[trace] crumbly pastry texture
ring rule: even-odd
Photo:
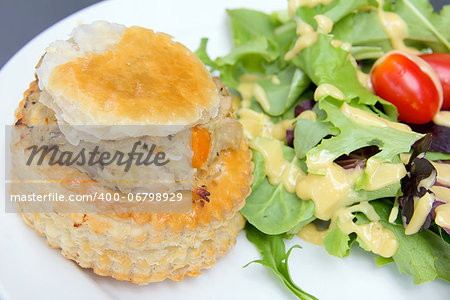
[[[221,150],[219,157],[197,176],[194,185],[199,187],[205,185],[210,193],[209,202],[205,201],[194,193],[192,212],[179,214],[121,213],[98,214],[88,213],[22,213],[25,222],[46,238],[50,246],[61,249],[63,255],[77,262],[81,267],[92,268],[95,273],[139,284],[145,284],[170,278],[175,281],[180,281],[186,276],[198,276],[203,269],[213,266],[217,258],[222,256],[234,245],[237,234],[244,225],[245,221],[238,211],[244,206],[246,197],[250,192],[253,165],[251,161],[251,154],[244,138],[237,150]],[[78,172],[77,176],[83,176],[79,171],[71,167],[54,166],[45,168],[31,168],[24,163],[26,149],[32,141],[29,128],[30,122],[34,124],[47,124],[56,121],[50,110],[39,103],[39,88],[37,82],[33,82],[25,93],[16,115],[17,119],[16,124],[17,133],[11,146],[13,169],[17,178],[26,173],[35,172],[34,176],[45,179],[55,172],[61,175],[62,183]],[[58,191],[53,190],[48,192],[58,192],[85,193],[86,189],[103,191],[108,189],[95,182],[84,185],[61,184]],[[13,185],[11,193],[23,192],[28,186]],[[229,97],[223,87],[218,87],[222,97]],[[42,118],[42,114],[49,116]]]

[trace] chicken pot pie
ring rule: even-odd
[[[137,180],[145,176],[145,170],[134,170],[121,174],[114,165],[27,165],[30,147],[40,141],[59,146],[58,151],[71,151],[90,145],[111,145],[120,150],[133,144],[136,139],[144,138],[158,142],[160,147],[166,147],[171,139],[188,131],[192,140],[192,152],[186,152],[192,160],[192,179],[189,183],[189,193],[192,197],[192,209],[183,213],[156,213],[135,211],[82,212],[28,211],[25,203],[17,203],[25,222],[46,238],[50,246],[61,249],[63,255],[75,261],[83,268],[92,268],[95,273],[141,284],[169,279],[180,281],[186,276],[198,276],[202,269],[209,268],[235,244],[236,237],[245,222],[239,211],[244,205],[246,196],[250,193],[253,166],[246,139],[242,136],[242,128],[232,112],[231,96],[217,78],[211,78],[206,68],[191,51],[168,35],[139,27],[128,27],[103,21],[87,25],[81,25],[74,29],[69,40],[53,42],[49,47],[36,68],[36,81],[32,82],[17,110],[11,145],[12,177],[24,182],[10,185],[10,194],[34,193],[87,194],[106,192],[125,194],[165,189],[164,184]],[[182,166],[176,164],[158,171],[176,179],[179,174],[186,172]],[[36,185],[26,183],[27,178],[36,178],[43,181],[58,178],[52,185],[39,184],[36,192]],[[117,173],[128,178],[112,183]],[[136,126],[134,130],[125,130],[127,125]],[[106,132],[102,126],[113,128]],[[159,125],[151,127],[139,125]]]

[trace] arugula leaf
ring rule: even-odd
[[[266,114],[274,124],[275,124],[283,120],[292,119],[296,118],[295,111],[295,107],[300,103],[313,97],[313,92],[309,90],[307,90],[301,95],[300,96],[283,114],[278,116],[274,116],[267,114]],[[260,113],[265,113],[264,109],[261,106],[255,98],[256,97],[252,97],[250,100],[250,105],[249,107],[250,109]]]
[[[390,185],[374,191],[368,191],[363,189],[365,185],[365,180],[362,180],[362,182],[357,182],[356,186],[354,188],[356,191],[356,197],[362,201],[369,201],[377,199],[391,197],[395,197],[398,193],[399,189],[400,191],[401,186],[400,182],[396,182]],[[397,161],[395,160],[392,162],[394,163]]]
[[[245,227],[247,239],[257,247],[262,256],[262,259],[251,262],[244,267],[246,267],[252,263],[258,263],[270,269],[277,277],[294,295],[303,300],[312,300],[317,298],[307,293],[298,287],[293,281],[289,272],[288,261],[291,251],[295,248],[302,248],[298,245],[295,245],[286,252],[285,249],[285,245],[283,239],[280,235],[267,235],[262,233],[254,227],[247,223],[246,227]]]
[[[206,49],[208,41],[208,38],[202,38],[201,41],[201,43],[199,47],[195,52],[195,53],[200,60],[206,65],[211,67],[212,71],[213,70],[217,69],[217,65],[215,63],[209,56],[207,53]]]
[[[254,172],[254,182],[252,185],[252,193],[246,200],[246,204],[240,211],[248,221],[261,231],[267,234],[280,234],[288,231],[298,224],[310,221],[313,217],[314,211],[314,205],[312,201],[306,201],[302,200],[294,193],[287,192],[282,183],[275,186],[269,183],[264,170],[264,160],[260,152],[253,150],[253,161],[255,165]],[[300,166],[293,149],[282,145],[285,158],[292,163],[296,163]]]
[[[289,239],[293,238],[296,234],[298,234],[301,229],[316,219],[315,216],[311,216],[311,217],[300,222],[288,231],[286,233],[282,234],[283,238]],[[443,233],[445,234],[445,230]]]
[[[380,217],[380,221],[384,227],[392,231],[399,243],[399,247],[393,258],[401,274],[406,273],[414,277],[414,283],[417,284],[434,280],[437,277],[450,281],[450,244],[446,243],[440,236],[427,229],[412,235],[405,235],[403,224],[396,223],[392,224],[388,222],[388,218],[392,205],[392,201],[382,200],[370,202]]]

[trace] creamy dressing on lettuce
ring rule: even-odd
[[[368,158],[365,171],[369,178],[369,184],[364,187],[365,190],[372,191],[378,190],[399,181],[406,175],[406,171],[405,166],[401,163],[385,163],[378,159],[374,158]]]
[[[408,36],[408,28],[404,20],[397,14],[393,12],[383,11],[384,0],[377,0],[378,5],[377,14],[378,12],[378,17],[386,34],[387,34],[390,40],[392,47],[397,50],[402,50],[412,54],[420,54],[420,51],[414,48],[405,45],[404,41]]]
[[[342,103],[341,110],[347,117],[352,119],[353,121],[365,126],[386,127],[390,127],[396,130],[407,132],[412,132],[411,128],[407,125],[402,123],[393,122],[382,118],[374,114],[351,106],[346,103]]]
[[[377,7],[355,1],[341,1],[328,5],[333,1],[308,1],[290,0],[288,15],[278,12],[267,14],[246,10],[235,10],[230,14],[236,47],[229,56],[217,60],[211,65],[223,73],[223,79],[240,92],[243,99],[238,114],[254,153],[255,183],[242,213],[254,227],[268,235],[297,234],[302,238],[315,244],[323,245],[330,254],[340,257],[348,255],[355,233],[360,246],[384,257],[393,257],[399,268],[408,269],[404,259],[405,252],[411,252],[411,263],[422,263],[427,260],[414,253],[409,239],[420,239],[431,231],[423,230],[415,235],[407,236],[399,218],[399,203],[393,202],[401,187],[401,180],[407,174],[405,166],[399,162],[399,154],[408,152],[421,135],[415,133],[406,125],[395,122],[396,118],[395,107],[373,95],[369,74],[363,72],[370,60],[378,58],[391,49],[399,49],[416,52],[405,45],[405,39],[425,50],[446,46],[445,39],[439,36],[439,30],[445,34],[445,26],[436,25],[437,19],[444,20],[445,14],[431,16],[424,4],[397,2],[384,11],[382,0]],[[415,215],[409,229],[411,233],[421,229],[428,215],[431,200],[426,198],[416,200]],[[409,34],[408,29],[415,34],[415,22],[406,14],[409,10],[424,27],[422,33],[427,40]],[[436,211],[438,225],[447,224],[448,206],[442,204]],[[312,104],[300,102],[306,99],[316,99],[314,108],[293,119],[295,104],[302,110]],[[330,222],[329,230],[320,231],[311,221],[315,218]],[[286,146],[286,129],[295,129],[288,134],[294,134],[293,147]],[[408,270],[417,282],[425,281],[421,276],[426,271]],[[255,96],[255,82],[265,90],[265,98]],[[438,198],[448,195],[447,189],[433,187]],[[298,74],[309,79],[299,85]],[[434,267],[433,271],[443,278],[440,270]],[[364,68],[358,65],[357,60],[362,60]],[[427,281],[433,279],[432,275],[426,274]],[[380,152],[372,153],[375,146]]]
[[[392,232],[385,228],[378,222],[379,217],[368,203],[361,202],[357,207],[363,207],[371,222],[367,224],[358,225],[353,222],[352,208],[347,206],[359,201],[352,189],[364,170],[358,168],[346,170],[327,158],[327,154],[319,157],[323,160],[315,163],[320,167],[322,174],[304,173],[295,163],[296,159],[290,162],[284,158],[281,142],[275,139],[263,138],[255,138],[250,141],[250,147],[262,154],[265,164],[265,169],[269,182],[274,185],[282,183],[288,192],[297,194],[300,199],[313,201],[315,205],[315,217],[324,220],[331,220],[334,225],[339,219],[338,226],[346,234],[354,232],[360,237],[371,251],[382,256],[389,257],[395,253],[398,245]],[[376,167],[372,167],[367,170],[371,179],[371,187],[376,184],[380,187],[386,186],[398,181],[401,174],[398,170],[397,164],[386,164],[378,163]],[[315,231],[310,230],[303,235],[309,235],[310,240]],[[324,235],[321,231],[318,235]]]
[[[322,99],[328,96],[332,96],[332,97],[337,99],[344,100],[345,96],[342,91],[335,86],[331,84],[327,83],[323,83],[325,84],[320,84],[316,89],[314,93],[314,100],[317,101]]]
[[[297,9],[298,8],[303,6],[310,7],[314,7],[320,4],[326,5],[329,4],[335,0],[289,0],[288,3],[288,13],[291,18],[293,18]]]
[[[393,232],[383,227],[379,221],[379,217],[372,206],[366,202],[361,203],[351,207],[339,209],[334,215],[335,221],[339,227],[345,234],[356,233],[357,235],[363,242],[365,247],[369,249],[374,253],[384,257],[392,257],[396,252],[398,248],[398,243]],[[353,222],[354,217],[353,213],[358,211],[362,211],[369,218],[370,222],[363,224],[357,224]]]
[[[313,223],[309,223],[300,230],[297,234],[297,236],[306,241],[312,244],[319,246],[323,246],[323,241],[328,231],[329,230],[318,230],[318,229]]]
[[[259,136],[263,137],[272,138],[282,141],[284,141],[286,137],[286,130],[289,129],[294,128],[294,124],[297,119],[307,119],[313,121],[317,120],[317,114],[311,110],[307,110],[301,113],[300,115],[293,119],[289,119],[283,120],[277,123],[273,123],[268,116],[263,113],[257,112],[249,108],[244,107],[239,109],[238,113],[240,122],[243,126],[245,135],[248,139],[252,139]]]
[[[317,41],[318,37],[318,33],[314,30],[312,26],[306,23],[301,20],[297,20],[297,29],[296,31],[299,36],[295,43],[293,48],[288,52],[286,54],[284,58],[287,61],[292,59],[297,56],[300,51],[313,45]]]
[[[450,111],[441,111],[436,114],[437,115],[433,118],[433,122],[437,125],[448,127],[450,127]]]
[[[450,202],[446,202],[448,203],[439,206],[435,209],[436,213],[436,215],[435,222],[440,226],[446,228],[450,228]]]
[[[431,194],[427,193],[416,201],[414,208],[414,212],[412,217],[405,230],[405,234],[408,235],[414,234],[418,232],[424,223],[426,218],[432,209],[433,203],[435,199]]]
[[[307,23],[301,20],[297,20],[297,27],[296,32],[299,36],[295,43],[293,48],[288,52],[286,54],[284,58],[287,61],[292,59],[298,55],[303,49],[311,47],[315,43],[317,42],[319,33],[328,34],[332,31],[333,23],[331,19],[324,15],[317,15],[313,17],[318,24],[317,31],[314,31],[313,27]]]

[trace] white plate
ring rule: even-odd
[[[259,258],[258,250],[246,240],[244,233],[239,234],[237,245],[211,269],[203,272],[199,277],[186,279],[180,283],[168,281],[141,286],[95,275],[89,270],[83,270],[73,262],[64,258],[58,250],[47,247],[45,240],[24,224],[19,215],[5,213],[1,207],[0,218],[0,299],[166,299],[170,298],[189,299],[266,299],[293,298],[268,270],[257,264],[242,268],[249,261]],[[207,0],[137,1],[117,0],[98,3],[71,16],[56,24],[38,36],[17,53],[0,72],[0,91],[2,122],[7,125],[13,123],[13,113],[33,76],[34,67],[48,44],[56,39],[66,39],[75,25],[101,19],[128,25],[139,25],[169,33],[193,50],[197,48],[202,37],[210,37],[208,51],[212,57],[225,54],[231,47],[227,18],[225,9],[243,7],[268,11],[285,8],[286,1],[237,0],[217,1]],[[297,242],[303,246],[303,250],[294,250],[291,256],[290,263],[292,277],[300,287],[321,299],[448,299],[450,284],[441,280],[415,286],[410,276],[399,274],[394,264],[381,267],[375,267],[374,256],[356,248],[350,257],[341,259],[328,255],[324,249],[295,238],[287,243],[289,247]],[[2,158],[1,163],[4,170],[4,150],[1,146]],[[1,195],[5,195],[3,183]],[[4,129],[1,133],[4,142]],[[4,181],[4,171],[1,175]]]

